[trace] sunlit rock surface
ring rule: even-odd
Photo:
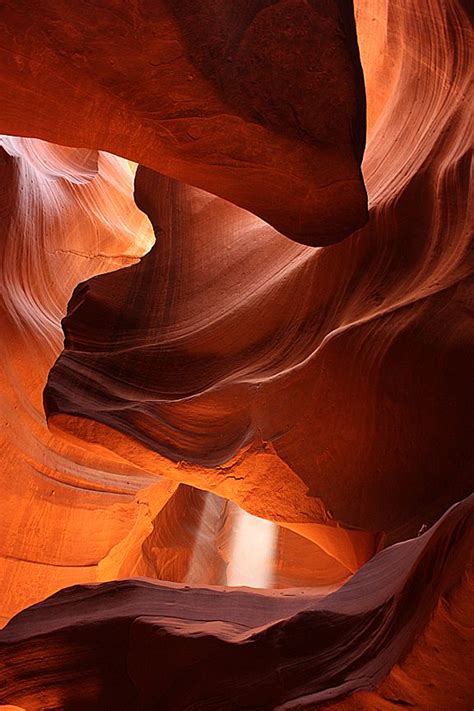
[[[473,436],[472,200],[470,190],[472,61],[468,7],[459,0],[356,2],[355,14],[367,95],[368,138],[363,170],[371,210],[368,224],[331,249],[304,247],[339,241],[364,223],[364,194],[358,169],[364,143],[364,97],[349,3],[284,1],[218,4],[209,2],[95,4],[88,15],[75,2],[2,5],[0,131],[32,138],[1,138],[1,391],[0,616],[6,627],[0,634],[0,702],[28,709],[302,709],[381,710],[399,708],[468,711],[474,707],[473,666],[472,526]]]
[[[60,320],[76,280],[132,263],[150,248],[154,240],[149,223],[130,198],[133,176],[126,161],[91,150],[66,149],[34,140],[3,137],[2,142],[1,185],[1,260],[2,286],[0,312],[1,387],[0,410],[1,479],[0,556],[1,619],[3,623],[22,608],[67,584],[108,579],[119,572],[112,555],[117,546],[139,545],[151,528],[149,518],[176,488],[170,482],[157,485],[152,494],[145,488],[137,499],[137,492],[152,483],[147,474],[106,453],[66,444],[51,436],[45,424],[41,393],[49,370],[62,346]]]
[[[465,607],[463,583],[465,566],[469,563],[473,543],[472,500],[466,500],[452,508],[429,532],[379,553],[342,588],[329,596],[318,596],[306,589],[278,593],[158,584],[144,580],[118,581],[97,586],[77,586],[63,591],[17,616],[0,637],[0,658],[4,663],[4,698],[11,696],[29,708],[36,708],[39,693],[46,707],[84,708],[205,709],[267,708],[272,709],[311,708],[354,690],[365,689],[382,680],[394,663],[410,650],[418,634],[435,609],[431,628],[439,627],[441,612],[435,608],[440,595],[458,596]],[[441,640],[431,637],[429,628],[427,640],[418,638],[405,664],[417,666],[418,645],[435,644]],[[457,703],[470,681],[464,677],[451,698],[453,708],[468,708]],[[459,646],[462,652],[474,638],[459,620],[460,630],[466,637]],[[387,704],[390,679],[385,683]]]
[[[118,576],[143,575],[179,581],[193,575],[196,582],[226,584],[226,567],[230,553],[219,552],[233,545],[233,514],[227,501],[216,523],[205,520],[198,537],[202,511],[198,503],[203,494],[182,488],[157,519],[158,514],[178,487],[170,480],[163,481],[104,450],[70,444],[51,435],[46,426],[41,398],[48,371],[62,348],[61,319],[76,281],[134,262],[152,247],[154,240],[151,224],[133,203],[133,174],[125,161],[105,154],[53,146],[38,140],[2,138],[2,261],[1,348],[2,386],[1,411],[2,493],[0,524],[1,622],[5,623],[12,615],[63,586],[78,582],[107,580]],[[289,562],[299,553],[301,537],[289,538],[282,532],[280,545],[290,550],[280,573],[271,579],[276,586],[312,583],[330,587],[345,580],[349,572],[312,544],[302,557],[301,571]],[[184,535],[181,519],[186,514],[189,533]],[[279,566],[282,556],[277,554],[268,564]],[[215,560],[220,560],[219,572],[212,573]],[[182,548],[183,558],[180,563],[176,548]],[[157,544],[154,533],[158,528],[160,538]]]

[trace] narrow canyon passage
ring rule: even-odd
[[[474,440],[473,416],[474,309],[472,242],[472,12],[464,0],[225,0],[117,1],[7,0],[0,9],[0,482],[0,708],[34,711],[235,711],[332,708],[344,711],[388,711],[405,706],[423,711],[472,711],[474,654],[472,577]]]

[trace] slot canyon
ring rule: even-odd
[[[474,417],[474,286],[472,174],[474,6],[464,0],[6,0],[0,6],[0,708],[6,711],[352,711],[472,711],[474,707]]]

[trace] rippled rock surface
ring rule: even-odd
[[[401,3],[283,0],[99,3],[44,1],[3,4],[0,51],[0,185],[1,264],[0,552],[0,702],[28,709],[214,709],[333,709],[383,711],[398,708],[467,711],[473,708],[472,659],[473,360],[474,352],[471,161],[472,51],[469,10],[461,0]]]

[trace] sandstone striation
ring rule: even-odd
[[[18,615],[0,635],[0,654],[5,682],[0,688],[0,700],[14,700],[33,710],[48,707],[102,709],[107,708],[180,710],[185,709],[313,709],[319,704],[379,682],[401,656],[406,654],[441,598],[447,594],[463,596],[461,585],[472,554],[473,534],[473,497],[453,507],[432,529],[421,536],[383,550],[336,593],[317,597],[308,590],[280,593],[181,586],[134,580],[68,588]],[[474,699],[474,688],[468,683],[463,703]],[[453,700],[453,708],[469,708]],[[407,665],[417,653],[416,645]]]
[[[464,0],[370,0],[352,3],[341,0],[172,0],[80,3],[75,0],[16,1],[0,7],[0,285],[0,705],[6,709],[85,711],[335,709],[342,711],[388,711],[402,707],[431,711],[469,711],[474,707],[472,570],[474,433],[472,426],[474,333],[472,272],[472,14]]]

